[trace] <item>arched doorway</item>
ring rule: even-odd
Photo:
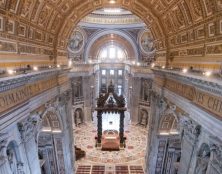
[[[55,112],[49,111],[43,116],[43,117],[41,130],[38,136],[38,152],[42,174],[46,174],[50,173],[55,174],[65,174],[65,170],[64,157],[62,140],[63,134],[62,123],[58,116]]]

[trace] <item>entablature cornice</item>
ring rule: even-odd
[[[25,75],[21,75],[13,78],[4,78],[0,80],[1,84],[0,89],[0,117],[4,114],[10,111],[14,108],[28,101],[33,98],[42,94],[47,91],[51,90],[52,89],[56,89],[57,93],[67,91],[70,87],[68,76],[63,72],[67,70],[57,69],[55,70],[38,72]]]
[[[25,74],[20,75],[16,76],[10,77],[1,78],[0,81],[0,93],[17,88],[21,86],[26,85],[29,83],[31,83],[40,80],[46,79],[51,76],[54,76],[59,74],[59,70],[55,70],[56,69],[52,70],[42,71],[41,72]]]
[[[168,70],[159,70],[153,69],[155,75],[157,75],[161,76],[165,78],[167,78],[178,81],[179,82],[184,83],[184,84],[193,86],[205,91],[210,92],[210,93],[222,96],[222,86],[221,79],[210,79],[203,77],[188,74],[186,75],[181,73]]]
[[[202,110],[206,111],[209,113],[214,117],[220,120],[222,119],[222,107],[221,82],[216,82],[218,81],[212,79],[208,81],[203,79],[204,78],[196,78],[192,75],[188,76],[180,74],[177,74],[169,71],[169,72],[165,70],[154,70],[155,77],[154,80],[154,91],[155,91],[160,88],[159,92],[163,93],[163,91],[169,91],[181,97],[185,100],[186,100],[193,105],[199,106],[198,107]]]

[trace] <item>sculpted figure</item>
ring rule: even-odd
[[[204,150],[202,154],[202,155],[197,157],[197,166],[195,172],[195,174],[206,174],[207,169],[210,156],[211,155]]]
[[[17,162],[14,151],[13,149],[8,149],[7,152],[8,159],[10,167],[12,174],[17,174]]]

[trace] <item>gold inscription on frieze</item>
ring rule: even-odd
[[[16,89],[2,93],[0,93],[0,113],[2,113],[15,106],[24,102],[32,97],[45,91],[58,85],[57,81],[58,82],[56,78],[53,79],[40,81],[36,83],[30,84],[22,87],[18,89]]]
[[[165,85],[166,88],[187,99],[191,101],[197,105],[218,116],[221,118],[222,118],[222,98],[220,97],[215,96],[206,92],[204,92],[196,88],[189,85],[184,84],[177,82],[173,80],[167,79]]]

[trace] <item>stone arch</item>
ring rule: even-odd
[[[63,130],[64,125],[59,113],[58,113],[54,107],[51,107],[49,108],[43,113],[42,118],[42,123],[41,128],[48,128],[49,132],[50,131],[60,132],[60,134]]]
[[[89,53],[90,49],[96,40],[106,35],[111,33],[114,34],[118,35],[122,37],[128,41],[133,48],[134,53],[136,57],[134,58],[137,60],[138,60],[139,52],[137,45],[135,44],[136,42],[136,40],[135,40],[128,34],[118,30],[111,29],[107,29],[102,31],[96,32],[97,33],[93,34],[91,38],[89,38],[89,40],[85,48],[86,48],[86,50],[84,56],[85,61],[87,61],[88,57],[89,57]]]
[[[84,121],[84,113],[82,108],[76,108],[74,112],[74,116],[73,114],[74,119],[73,117],[74,123],[77,127],[78,125],[83,123]]]
[[[178,128],[179,122],[179,120],[177,114],[175,113],[176,107],[174,104],[173,106],[169,106],[169,108],[165,110],[161,118],[160,117],[159,128],[159,133],[162,134],[178,134],[179,132]]]
[[[64,154],[63,145],[64,130],[63,129],[63,123],[59,113],[58,113],[54,107],[50,107],[43,113],[42,118],[42,122],[41,129],[38,134],[37,144],[38,146],[38,154],[40,162],[41,172],[43,174],[51,173],[60,174],[64,174],[65,172]]]
[[[98,1],[93,3],[92,1],[87,1],[89,2],[79,4],[75,7],[71,8],[73,10],[70,10],[70,15],[68,15],[61,25],[60,29],[58,32],[58,41],[56,47],[63,40],[67,41],[64,45],[65,47],[67,43],[68,37],[69,39],[71,35],[73,30],[77,25],[83,17],[92,12],[101,8],[108,7],[118,7],[123,8],[130,11],[134,14],[141,18],[147,26],[149,26],[151,31],[154,36],[155,40],[162,40],[163,45],[164,45],[168,42],[165,41],[166,37],[166,34],[164,28],[159,19],[156,13],[151,7],[150,3],[146,2],[146,6],[141,2],[134,4],[131,0],[127,2],[123,1],[119,1],[114,5],[110,5],[107,0],[102,0],[104,1]],[[89,8],[83,8],[84,5],[88,7]],[[69,22],[72,21],[73,23]]]

